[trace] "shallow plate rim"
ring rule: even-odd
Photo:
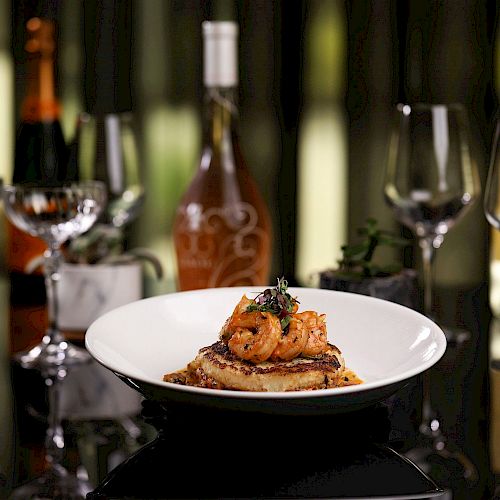
[[[92,344],[95,329],[111,315],[119,314],[120,310],[142,302],[150,302],[168,300],[174,296],[213,293],[222,293],[226,291],[254,292],[262,290],[262,287],[253,287],[225,287],[188,291],[174,292],[141,299],[109,311],[98,318],[90,325],[85,334],[85,347],[95,360],[105,367],[130,379],[137,380],[162,388],[195,394],[211,395],[224,398],[243,399],[307,399],[332,397],[349,394],[362,393],[408,380],[426,371],[439,361],[446,351],[446,336],[440,327],[434,322],[419,312],[396,303],[374,297],[348,292],[306,287],[290,287],[291,293],[322,293],[347,295],[358,301],[375,301],[384,302],[384,307],[405,309],[412,315],[419,318],[430,325],[437,336],[437,348],[432,357],[414,368],[404,371],[400,375],[352,386],[341,387],[308,391],[264,392],[226,390],[201,388],[176,384],[128,373],[114,363],[104,359],[96,352]]]

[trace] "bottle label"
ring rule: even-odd
[[[269,263],[270,243],[269,235],[260,227],[257,210],[249,203],[240,202],[226,207],[214,207],[204,210],[201,204],[191,203],[178,209],[175,235],[179,274],[180,289],[189,289],[244,285],[258,285],[267,284]]]

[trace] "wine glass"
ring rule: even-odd
[[[101,181],[107,186],[108,200],[106,208],[101,215],[97,224],[84,236],[74,240],[69,249],[70,255],[73,250],[79,253],[89,245],[88,255],[95,261],[107,256],[107,247],[102,242],[107,238],[113,238],[122,242],[126,228],[139,214],[144,200],[144,187],[142,182],[134,116],[132,112],[115,112],[111,113],[82,113],[78,116],[74,141],[71,146],[70,163],[77,172],[81,180],[93,179]]]
[[[57,324],[58,309],[57,292],[57,285],[59,278],[59,266],[62,260],[61,245],[69,239],[77,236],[88,230],[94,223],[106,205],[106,186],[100,182],[86,182],[60,187],[44,187],[33,185],[4,185],[1,190],[6,215],[15,226],[24,231],[45,241],[47,248],[44,254],[44,271],[47,294],[48,316],[48,326],[42,341],[36,346],[28,351],[17,354],[14,359],[24,368],[36,369],[40,371],[48,388],[48,401],[49,411],[45,445],[48,468],[46,472],[32,481],[14,490],[11,498],[16,499],[39,498],[84,498],[88,488],[84,482],[69,474],[61,464],[62,455],[64,448],[64,437],[59,409],[60,384],[69,369],[89,362],[91,358],[86,350],[73,345],[65,339]]]
[[[469,135],[466,111],[461,104],[433,104],[419,103],[414,105],[402,104],[397,105],[395,125],[391,135],[384,184],[385,200],[393,210],[397,219],[412,230],[418,239],[421,250],[423,266],[424,314],[432,318],[433,267],[435,252],[442,244],[447,233],[480,195],[479,177],[476,164],[470,154]],[[477,470],[463,452],[444,437],[438,416],[432,407],[430,395],[431,390],[430,371],[423,373],[423,396],[422,415],[417,446],[408,452],[408,456],[427,471],[433,463],[454,460],[456,466],[460,467],[464,478],[469,480],[476,479]],[[464,332],[444,327],[448,342],[460,342],[464,340]]]
[[[486,218],[491,226],[496,229],[500,230],[500,119],[497,123],[490,156],[490,161],[485,189],[484,204],[484,210]]]

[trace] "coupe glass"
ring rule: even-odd
[[[433,319],[432,307],[433,303],[433,265],[435,252],[441,245],[447,233],[480,195],[479,177],[476,165],[470,153],[469,134],[466,111],[461,104],[444,105],[419,103],[414,105],[398,104],[395,125],[391,135],[384,186],[385,200],[392,208],[397,219],[412,230],[418,239],[422,254],[424,298],[424,314]],[[439,419],[431,404],[430,391],[430,370],[423,373],[423,397],[422,416],[417,447],[408,452],[408,456],[425,470],[430,470],[431,464],[449,459],[455,462],[465,479],[474,479],[477,473],[475,467],[461,451],[443,435]],[[449,342],[461,342],[465,332],[443,327]]]
[[[16,355],[15,359],[22,367],[40,370],[48,388],[49,415],[46,436],[46,457],[48,468],[43,475],[14,490],[11,499],[46,498],[71,499],[84,498],[88,488],[84,482],[68,473],[61,464],[64,447],[64,437],[59,410],[59,400],[60,384],[69,369],[87,362],[91,359],[87,351],[66,341],[57,324],[58,308],[56,288],[59,277],[59,265],[62,260],[61,245],[69,239],[84,233],[92,226],[106,205],[106,186],[100,182],[87,182],[61,187],[44,187],[29,185],[10,185],[2,187],[2,196],[6,215],[18,228],[45,241],[48,247],[44,255],[44,273],[47,292],[48,312],[48,326],[41,343],[30,350]]]

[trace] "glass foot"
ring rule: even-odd
[[[433,441],[425,442],[426,438],[425,435],[415,447],[407,451],[404,455],[421,469],[425,473],[437,481],[440,486],[447,486],[451,487],[456,486],[459,482],[464,483],[468,486],[474,485],[478,479],[478,472],[476,467],[464,453],[455,446],[438,438]]]
[[[69,368],[87,363],[91,361],[91,355],[83,348],[78,347],[67,341],[63,340],[59,342],[50,342],[49,336],[45,336],[43,340],[39,344],[28,351],[19,353],[14,356],[14,360],[20,364],[23,368],[32,369],[37,369],[41,371],[45,371],[62,366]]]
[[[453,346],[460,346],[470,340],[472,334],[467,330],[461,328],[448,326],[444,325],[440,325],[440,326],[444,333],[447,341],[448,345]]]
[[[88,482],[70,474],[61,465],[50,469],[42,475],[23,485],[13,490],[8,500],[84,500],[92,488]]]

